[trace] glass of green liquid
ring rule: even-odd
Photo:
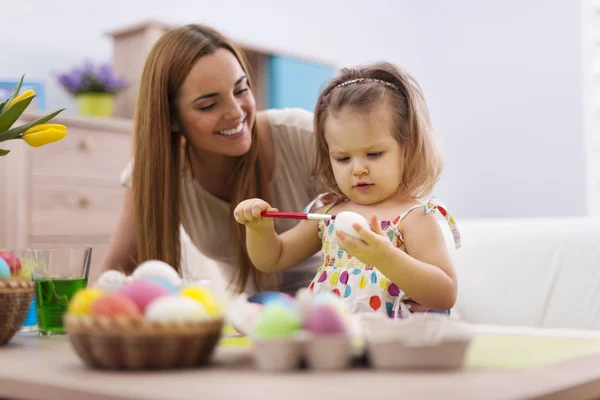
[[[49,335],[64,334],[63,317],[66,313],[70,301],[75,294],[87,286],[92,249],[88,247],[73,248],[30,249],[30,258],[34,260],[33,279],[36,283],[35,292],[35,300],[37,312],[38,330],[41,335]]]

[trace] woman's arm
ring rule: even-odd
[[[113,269],[129,273],[135,268],[136,264],[135,260],[136,248],[136,235],[134,215],[133,190],[129,188],[125,188],[125,194],[117,227],[111,238],[107,254],[103,264],[102,271]]]

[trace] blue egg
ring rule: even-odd
[[[257,293],[247,299],[252,303],[257,303],[263,306],[275,302],[286,305],[291,307],[295,307],[295,299],[289,295],[281,292],[269,291]]]
[[[0,278],[8,278],[11,276],[11,272],[9,267],[5,260],[1,258],[0,259]]]
[[[173,293],[175,293],[178,291],[175,285],[163,279],[156,277],[150,277],[145,279],[152,281],[161,285],[165,287],[170,291]]]

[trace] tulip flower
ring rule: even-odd
[[[32,147],[37,147],[60,140],[67,136],[66,126],[59,124],[40,124],[32,127],[25,131],[22,135],[23,140]]]
[[[18,96],[7,105],[6,110],[10,109],[11,107],[20,101],[23,100],[36,96],[34,90],[29,90],[25,92]]]
[[[12,127],[25,110],[29,105],[35,96],[34,90],[28,90],[21,94],[19,94],[24,78],[24,75],[17,86],[12,92],[8,99],[0,104],[0,142],[15,139],[22,139],[28,144],[33,147],[37,147],[63,139],[67,135],[66,126],[58,124],[48,124],[46,123],[65,109],[59,110],[20,126]],[[0,157],[8,154],[10,150],[0,149]]]

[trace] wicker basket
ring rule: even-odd
[[[223,325],[223,319],[216,319],[191,323],[161,323],[144,320],[133,322],[129,320],[66,316],[64,320],[68,338],[75,351],[88,367],[103,369],[167,369],[199,366],[207,364],[210,360],[220,337]]]
[[[8,279],[0,279],[0,346],[6,345],[12,338],[17,331],[21,328],[23,324],[30,306],[33,294],[34,281],[10,278]]]

